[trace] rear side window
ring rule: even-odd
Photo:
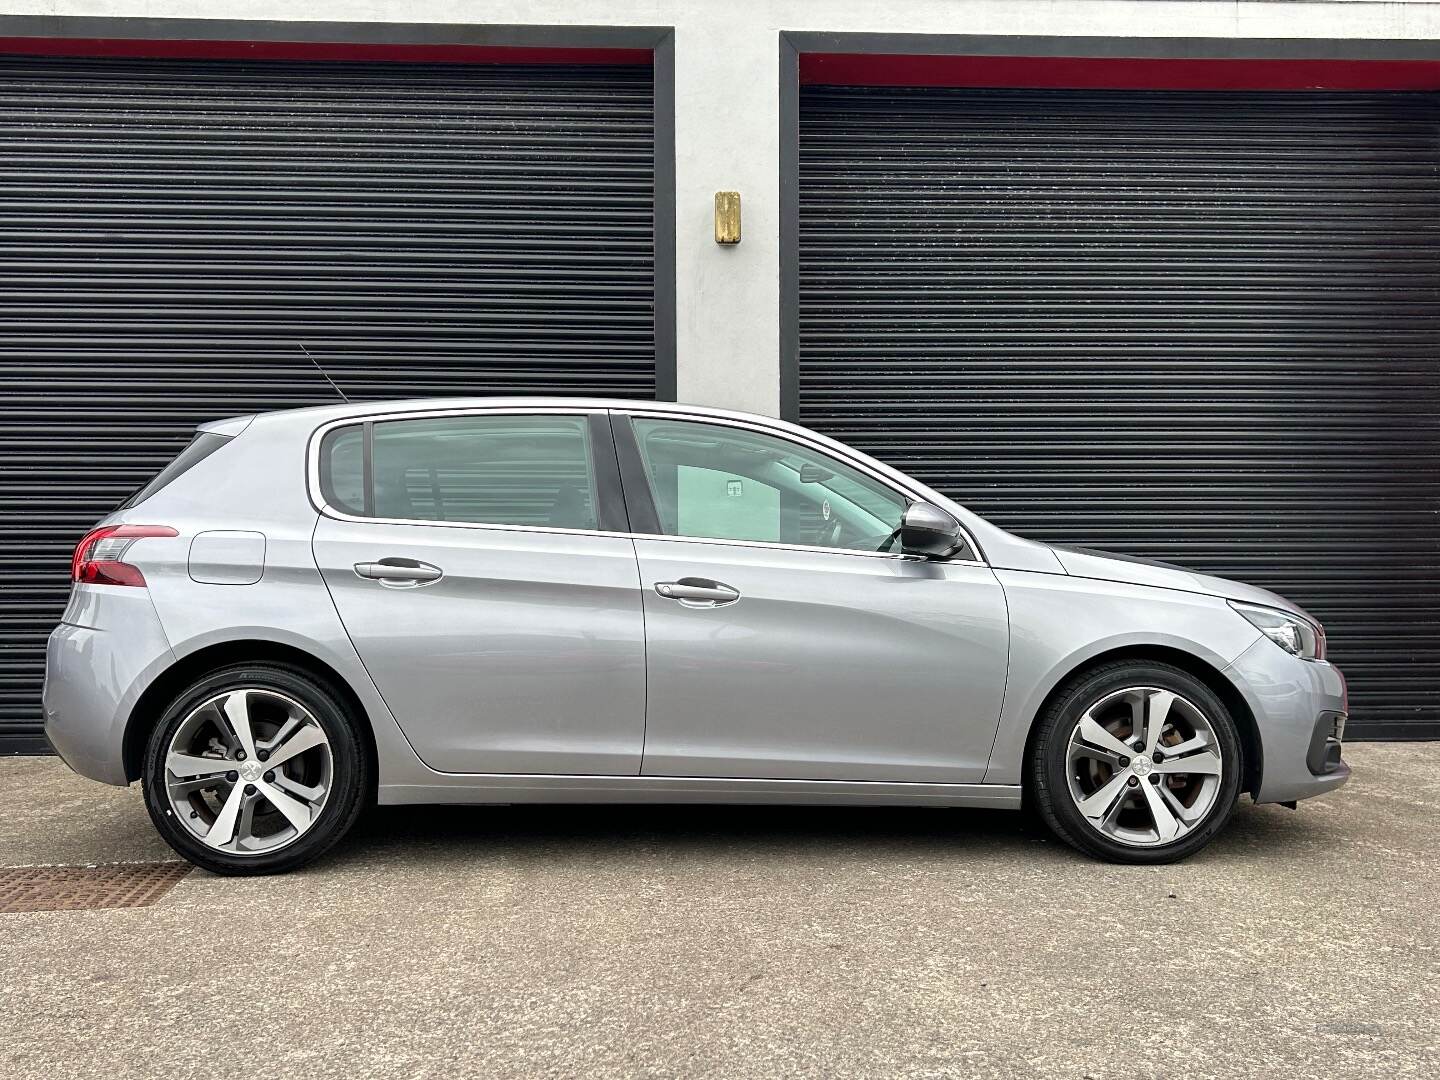
[[[197,433],[190,443],[146,485],[136,492],[120,508],[126,509],[137,505],[152,496],[231,441],[233,437],[202,431]]]
[[[365,424],[330,431],[321,444],[320,471],[323,495],[332,506],[352,515],[398,520],[530,526],[590,530],[598,528],[588,422],[584,416],[538,415],[488,415],[383,421],[372,424],[368,475],[365,460]]]

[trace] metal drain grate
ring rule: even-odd
[[[0,867],[0,913],[10,913],[140,907],[153,904],[174,887],[192,868],[189,864],[178,862],[114,864],[94,866]]]

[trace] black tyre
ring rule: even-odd
[[[358,723],[335,688],[305,670],[285,664],[271,662],[228,666],[202,677],[176,696],[150,734],[141,777],[147,808],[159,832],[181,857],[212,872],[230,875],[270,874],[291,870],[317,858],[348,833],[366,802],[370,765]]]
[[[1235,807],[1244,770],[1242,747],[1235,723],[1221,700],[1202,682],[1183,670],[1163,663],[1118,661],[1092,668],[1063,684],[1038,722],[1028,769],[1028,796],[1039,815],[1059,837],[1081,851],[1106,861],[1154,865],[1183,859],[1207,844],[1226,824]]]

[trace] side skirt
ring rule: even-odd
[[[383,805],[422,804],[606,803],[631,804],[680,803],[958,806],[1017,809],[1022,805],[1020,785],[907,783],[845,781],[679,777],[470,774],[437,774],[437,783],[380,785],[377,801]]]

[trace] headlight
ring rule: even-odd
[[[1288,652],[1304,659],[1321,660],[1325,659],[1325,638],[1323,630],[1319,626],[1285,611],[1262,606],[1230,601],[1230,606],[1266,636]]]

